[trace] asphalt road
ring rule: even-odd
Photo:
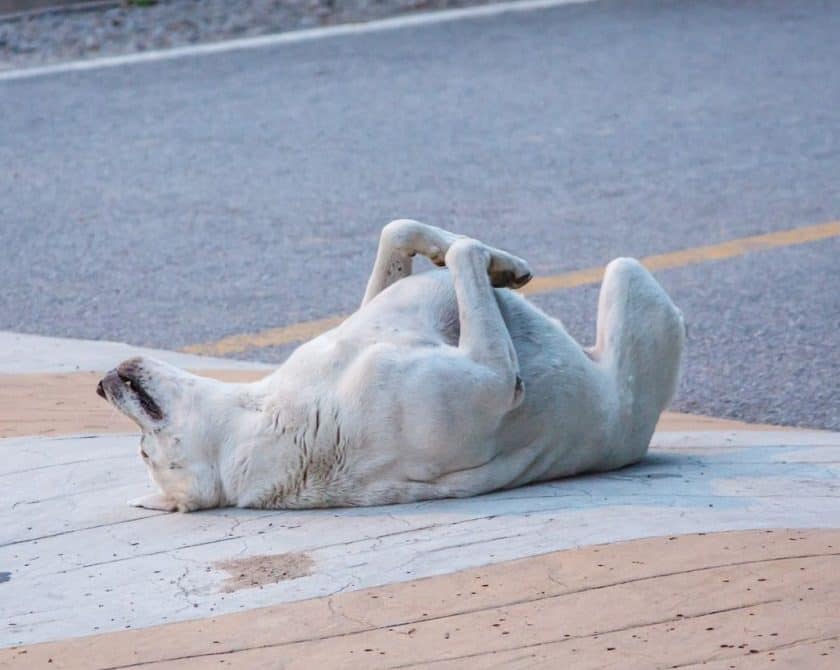
[[[353,310],[361,297],[381,225],[396,217],[414,217],[485,239],[528,258],[538,274],[551,274],[604,263],[616,255],[640,256],[840,219],[840,2],[711,3],[606,1],[513,15],[0,83],[0,329],[111,340],[173,348]],[[687,316],[691,328],[685,374],[675,405],[679,409],[757,421],[840,429],[840,241],[836,239],[658,273]],[[587,342],[592,339],[597,288],[581,288],[538,298],[538,302]],[[249,350],[247,357],[280,360],[289,350]]]

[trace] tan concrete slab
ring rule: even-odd
[[[702,662],[684,666],[685,670],[764,670],[770,668],[774,670],[837,670],[840,645],[840,638],[836,636],[827,639],[805,640],[794,642],[787,646],[768,651],[764,654],[752,654],[748,656],[741,656],[736,659],[721,659],[711,662]]]
[[[622,668],[683,667],[743,668],[788,667],[837,668],[840,617],[835,614],[840,598],[840,530],[769,530],[662,537],[562,551],[429,578],[177,624],[0,650],[0,668],[117,668],[139,664],[153,668],[270,668],[355,667],[513,668],[526,667]]]
[[[27,436],[50,436],[93,433],[98,434],[136,432],[136,426],[128,419],[99,398],[95,392],[96,385],[101,376],[102,372],[76,372],[69,373],[0,374],[0,438]],[[267,373],[263,370],[200,370],[195,373],[231,382],[247,382],[259,379]]]
[[[73,373],[0,374],[0,437],[46,436],[135,432],[134,424],[100,399],[94,391],[101,372],[77,372]],[[752,424],[736,421],[671,412],[665,412],[656,430],[675,431],[731,430],[778,430],[778,427]],[[216,370],[197,370],[196,373],[231,382],[245,382],[257,380],[267,373],[262,370]]]
[[[791,430],[787,427],[764,424],[757,424],[728,419],[670,411],[666,411],[662,415],[656,427],[657,432],[733,431],[759,431],[764,432],[786,430]]]

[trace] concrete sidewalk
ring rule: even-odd
[[[20,354],[0,362],[0,477],[4,484],[0,498],[0,667],[119,667],[135,663],[194,668],[226,663],[244,667],[308,666],[377,667],[439,664],[444,667],[556,667],[560,659],[575,667],[670,667],[723,659],[721,667],[796,667],[830,668],[840,627],[831,608],[839,595],[840,435],[827,432],[778,429],[669,413],[662,419],[648,458],[639,465],[616,472],[553,482],[474,498],[378,508],[275,512],[227,509],[176,516],[127,507],[124,501],[150,490],[131,427],[94,395],[96,374],[135,352],[85,342],[32,340],[16,335]],[[266,372],[257,366],[173,354],[172,362],[227,379],[252,379]],[[73,360],[86,360],[82,370],[67,371]],[[41,352],[27,361],[25,351]]]

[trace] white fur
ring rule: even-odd
[[[373,505],[472,495],[537,481],[625,466],[644,457],[658,417],[675,390],[684,338],[683,317],[653,277],[635,259],[617,259],[608,266],[600,295],[596,346],[585,351],[552,319],[512,291],[491,286],[519,286],[531,278],[526,262],[473,240],[413,221],[399,220],[384,227],[375,266],[361,308],[338,327],[299,347],[275,373],[254,384],[228,384],[195,376],[163,363],[146,359],[128,360],[102,380],[103,395],[142,427],[141,448],[160,494],[132,502],[149,508],[184,511],[219,506],[278,508]],[[411,275],[412,257],[419,252],[446,269]],[[150,398],[163,416],[149,416]],[[147,396],[146,408],[137,394],[139,386]]]

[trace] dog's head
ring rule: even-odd
[[[222,418],[213,406],[218,399],[216,389],[218,382],[193,375],[162,362],[140,357],[127,360],[108,373],[97,385],[97,393],[136,423],[141,428],[140,455],[171,508],[183,511],[217,506],[222,503],[218,459],[219,444],[218,431],[212,430]]]

